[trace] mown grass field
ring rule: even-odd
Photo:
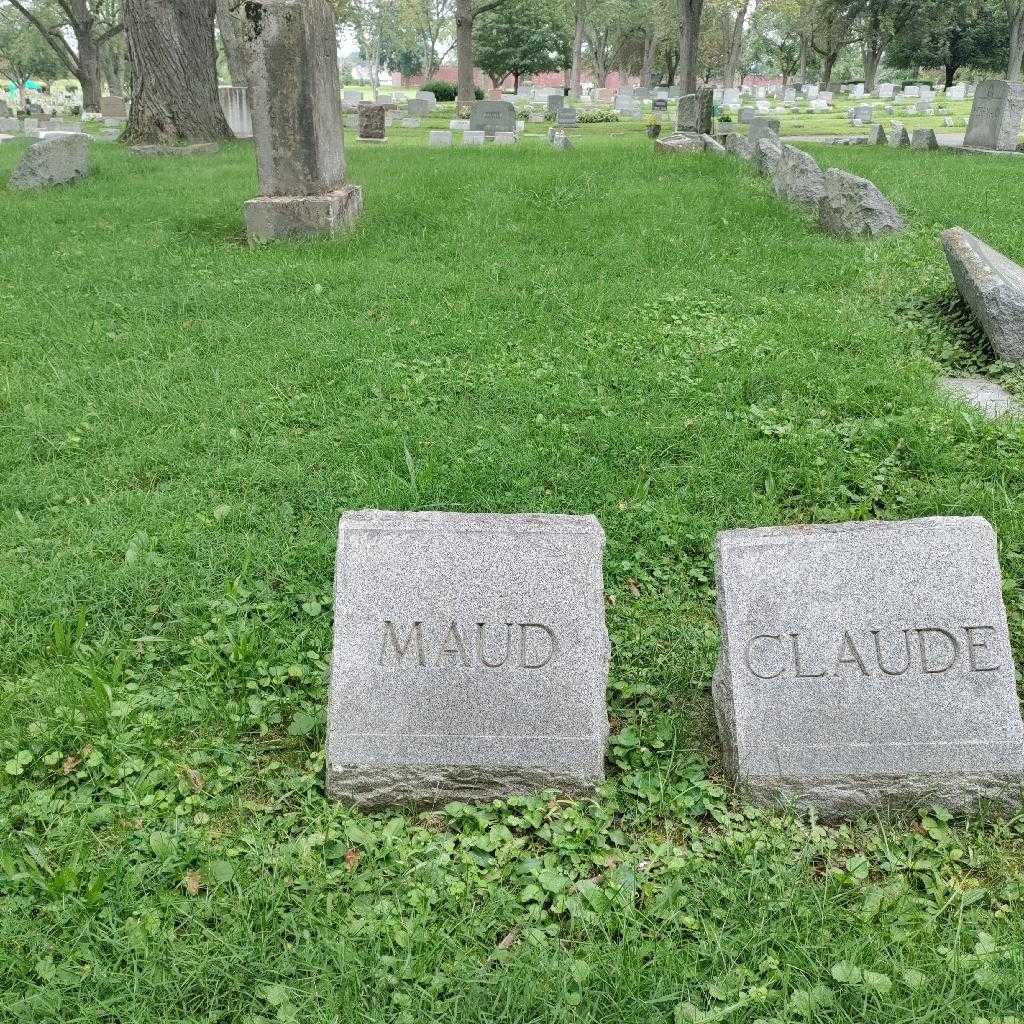
[[[73,1022],[737,1022],[1008,1022],[1024,1010],[1024,819],[949,820],[947,814],[833,825],[745,807],[721,778],[708,686],[717,651],[711,546],[717,529],[754,525],[980,513],[997,526],[1017,661],[1024,657],[1024,427],[984,421],[936,394],[940,366],[996,371],[953,295],[936,235],[957,223],[1024,261],[1017,217],[1024,191],[1016,160],[819,146],[814,155],[872,178],[909,218],[908,232],[869,246],[823,237],[737,160],[656,156],[642,137],[584,138],[567,154],[530,141],[513,149],[429,150],[421,143],[349,148],[351,179],[364,187],[365,216],[344,240],[246,249],[241,204],[257,190],[251,148],[237,143],[211,158],[142,160],[98,143],[87,182],[39,194],[0,193],[6,268],[0,278],[3,425],[0,547],[0,1020]],[[533,800],[423,814],[358,814],[324,801],[323,748],[334,538],[340,512],[357,507],[597,514],[607,532],[606,589],[613,653],[608,781],[593,801]],[[15,164],[22,144],[0,146],[0,178]]]

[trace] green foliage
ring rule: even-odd
[[[46,82],[67,73],[64,66],[37,29],[13,8],[5,4],[0,9],[0,62],[3,66],[0,81],[7,76],[17,85],[22,87],[30,78]]]
[[[563,65],[567,45],[563,23],[552,16],[550,4],[543,0],[507,0],[477,19],[474,26],[473,54],[475,63],[497,83],[511,76],[517,85],[520,77],[556,70]]]
[[[616,123],[620,121],[620,117],[614,110],[598,108],[591,109],[581,109],[578,113],[578,124],[586,124]]]
[[[1024,819],[953,819],[939,807],[910,817],[833,823],[745,806],[723,780],[708,689],[717,649],[713,536],[726,526],[981,513],[999,529],[1007,609],[1019,658],[1024,617],[1024,437],[1018,424],[982,422],[936,395],[936,338],[972,344],[968,325],[916,301],[949,293],[937,227],[961,222],[1019,261],[1024,249],[1013,208],[991,197],[1016,194],[1016,160],[819,146],[813,154],[874,180],[909,219],[909,231],[869,246],[819,235],[740,161],[653,157],[639,125],[590,125],[575,152],[465,150],[459,166],[396,133],[388,151],[351,147],[347,176],[366,190],[363,221],[345,238],[249,249],[242,238],[242,203],[258,189],[249,145],[142,166],[117,146],[95,145],[88,180],[35,195],[0,191],[0,218],[12,259],[0,283],[7,439],[0,452],[6,514],[0,520],[0,985],[11,1021],[457,1022],[526,1022],[1011,1024],[1024,979]],[[325,802],[323,782],[334,541],[340,511],[365,507],[596,513],[606,529],[605,600],[613,648],[607,781],[587,800],[536,797],[423,812],[362,813]],[[0,177],[17,163],[24,143],[0,146]],[[458,274],[423,274],[432,265],[459,266]]]
[[[427,82],[421,87],[421,91],[433,92],[438,102],[454,102],[457,98],[457,84],[441,80],[432,80]],[[475,87],[474,92],[476,100],[482,100],[485,96],[481,89]]]
[[[953,72],[962,67],[1004,72],[1008,61],[1010,32],[1005,5],[1001,0],[926,0],[922,7],[916,10],[914,16],[905,19],[886,55],[886,64],[916,74],[920,67],[945,67]],[[911,85],[920,81],[913,77]]]

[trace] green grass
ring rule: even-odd
[[[836,826],[744,807],[722,781],[708,688],[716,653],[712,549],[715,530],[743,525],[981,513],[997,526],[1016,656],[1024,654],[1024,466],[1020,425],[988,423],[936,395],[939,365],[987,358],[953,308],[936,232],[959,223],[1021,260],[1019,167],[1010,159],[819,147],[815,155],[873,178],[910,219],[908,232],[869,246],[822,237],[737,160],[655,156],[645,139],[587,136],[568,154],[531,142],[512,149],[430,150],[420,143],[349,149],[351,179],[364,187],[365,216],[346,239],[246,249],[241,204],[257,191],[251,149],[239,143],[210,158],[141,160],[97,143],[92,176],[77,186],[36,194],[0,193],[6,261],[0,284],[3,426],[0,543],[0,1021],[292,1021],[923,1022],[1006,1021],[1024,1005],[1023,822],[939,815]],[[362,814],[327,804],[321,786],[334,536],[340,512],[356,507],[596,513],[607,531],[606,586],[613,655],[608,781],[594,801],[533,800],[425,814]],[[0,146],[0,176],[13,167],[22,145]]]

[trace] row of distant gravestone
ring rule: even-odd
[[[718,535],[716,564],[721,645],[712,691],[726,768],[743,793],[756,801],[810,807],[830,816],[923,802],[964,809],[986,798],[1008,807],[1019,805],[1024,787],[1024,736],[993,529],[983,518],[948,518],[733,530]],[[602,566],[604,533],[594,517],[363,511],[343,515],[339,528],[327,756],[327,791],[332,798],[371,807],[488,800],[550,789],[584,795],[602,780],[608,726],[605,692],[610,660]]]

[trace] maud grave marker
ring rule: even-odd
[[[327,790],[332,798],[367,806],[398,804],[442,805],[453,800],[486,800],[552,788],[571,793],[586,792],[601,780],[608,725],[604,698],[610,649],[605,628],[602,568],[603,532],[594,517],[363,511],[345,514],[340,522],[335,585],[335,632],[329,712]]]
[[[1024,738],[993,529],[981,518],[933,518],[921,520],[735,530],[720,534],[717,543],[718,613],[724,641],[712,690],[727,767],[741,789],[762,802],[811,806],[828,815],[852,813],[893,804],[937,803],[960,809],[984,797],[1017,805],[1024,782]]]

